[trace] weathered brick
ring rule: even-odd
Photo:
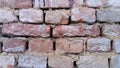
[[[20,55],[18,59],[18,67],[23,68],[46,68],[47,66],[47,57],[45,56],[37,56],[33,55],[35,56],[31,55]]]
[[[34,0],[33,5],[33,7],[37,9],[46,7],[44,5],[44,0]]]
[[[73,0],[73,4],[72,7],[79,7],[83,5],[84,4],[83,0]]]
[[[71,20],[74,22],[88,22],[90,24],[94,23],[96,19],[95,13],[95,9],[84,7],[74,7],[71,11]]]
[[[119,9],[120,5],[120,0],[108,0],[106,5],[108,6],[106,7],[116,7],[114,8],[118,7]]]
[[[97,20],[101,22],[120,22],[120,9],[117,9],[110,8],[106,9],[98,9],[97,12]]]
[[[68,10],[55,10],[51,11],[52,10],[48,11],[47,10],[45,17],[45,21],[46,23],[57,24],[68,24],[69,22],[70,11]]]
[[[19,12],[19,18],[21,22],[35,23],[43,23],[43,11],[42,10],[32,9],[21,9]]]
[[[104,26],[103,24],[102,31],[102,35],[112,39],[115,38],[116,38],[120,37],[120,25],[115,24],[109,25],[111,24],[105,24]]]
[[[55,55],[53,56],[49,56],[48,59],[48,66],[51,68],[73,68],[73,59],[69,57],[63,56],[59,56]]]
[[[120,53],[120,39],[114,39],[113,42],[113,49],[114,49],[116,53]]]
[[[100,56],[95,57],[97,56],[80,56],[80,58],[77,62],[77,64],[78,68],[108,68],[108,58],[107,58]]]
[[[66,8],[70,7],[70,1],[68,0],[45,0],[45,7],[50,8]]]
[[[117,54],[117,55],[112,56],[111,60],[111,64],[110,68],[120,68],[120,55]]]
[[[87,40],[87,50],[91,52],[94,51],[110,51],[111,49],[111,43],[110,39],[104,38],[91,38]]]
[[[24,52],[26,47],[26,42],[25,38],[6,38],[3,42],[3,46],[2,50],[6,52]]]
[[[0,41],[0,52],[2,52],[2,43]]]
[[[47,53],[53,51],[53,41],[50,39],[36,38],[37,39],[33,39],[29,41],[29,50],[30,52],[43,53]]]
[[[82,39],[78,38],[58,38],[60,39],[56,39],[56,50],[65,51],[65,53],[81,53],[83,51],[83,47],[84,43]]]
[[[86,0],[86,2],[87,6],[92,7],[105,7],[105,6],[107,2],[107,0]]]
[[[14,68],[16,64],[14,56],[0,56],[0,68]]]
[[[35,36],[48,37],[50,36],[50,26],[44,25],[36,25],[28,24],[16,23],[13,23],[9,24],[4,24],[3,26],[2,33],[7,35],[11,34],[9,35],[22,36]]]
[[[53,37],[57,37],[70,36],[96,36],[100,34],[100,32],[99,25],[96,24],[92,25],[88,25],[84,24],[83,26],[82,24],[80,25],[75,26],[71,25],[62,25],[56,26],[53,30]]]
[[[0,23],[5,23],[14,22],[18,21],[17,16],[10,10],[4,9],[0,9]]]

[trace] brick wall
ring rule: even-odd
[[[0,68],[120,68],[120,23],[120,0],[0,0]]]

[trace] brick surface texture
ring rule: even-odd
[[[0,0],[0,68],[120,68],[120,0]]]

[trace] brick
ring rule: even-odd
[[[14,68],[16,64],[15,59],[15,57],[13,56],[0,56],[0,68]]]
[[[70,7],[70,1],[68,0],[45,0],[45,7],[48,8],[66,8]]]
[[[70,11],[68,10],[53,10],[51,11],[50,9],[48,12],[47,10],[45,17],[45,21],[46,23],[55,24],[68,24],[69,23]]]
[[[114,39],[113,42],[113,48],[116,53],[120,53],[120,39]]]
[[[104,38],[91,38],[87,40],[87,50],[91,52],[94,51],[94,52],[97,51],[110,51],[111,49],[111,43],[110,39]],[[95,41],[96,41],[96,42],[95,43]]]
[[[21,22],[35,23],[43,23],[43,11],[42,10],[32,9],[21,9],[19,12],[19,18]]]
[[[31,8],[32,6],[32,0],[15,0],[15,4],[14,2],[15,6],[14,4],[15,7],[13,8]]]
[[[10,24],[4,24],[3,26],[2,33],[8,35],[22,36],[36,36],[45,37],[49,37],[50,35],[50,26],[44,25],[36,25],[28,24],[16,23],[12,23]]]
[[[24,52],[26,48],[26,40],[23,38],[8,38],[3,41],[3,46],[2,50],[6,52]]]
[[[10,10],[4,9],[0,9],[0,23],[7,23],[14,22],[18,21],[17,16]]]
[[[57,37],[70,36],[96,36],[100,34],[100,30],[98,25],[97,24],[91,25],[84,25],[86,24],[82,25],[83,24],[75,26],[73,25],[62,25],[56,26],[53,30],[53,37]]]
[[[105,7],[105,6],[107,2],[107,0],[86,0],[86,5],[90,7]]]
[[[79,68],[108,68],[108,58],[101,56],[96,56],[98,57],[94,56],[80,56],[80,58],[76,63],[78,67]]]
[[[2,52],[2,43],[0,41],[0,52]]]
[[[73,0],[73,4],[72,7],[79,7],[83,5],[84,3],[84,1],[82,0]]]
[[[71,11],[71,20],[74,22],[86,22],[90,24],[94,23],[96,19],[95,13],[95,9],[84,7],[74,7]]]
[[[114,7],[117,8],[115,7],[119,8],[120,6],[120,0],[108,0],[106,5],[108,6],[106,7]]]
[[[50,39],[36,38],[37,39],[33,39],[29,41],[29,50],[30,52],[43,53],[47,53],[53,51],[53,41]]]
[[[46,7],[44,5],[44,0],[34,0],[33,5],[33,7],[37,9]]]
[[[111,62],[110,67],[113,68],[120,68],[120,55],[117,54],[117,55],[112,56],[111,58]]]
[[[49,56],[48,59],[48,66],[51,68],[73,68],[73,59],[69,57],[63,56],[59,56],[55,55],[53,56]],[[56,63],[56,61],[57,61],[57,62]]]
[[[115,8],[117,9],[110,8],[108,9],[98,9],[97,12],[97,20],[101,22],[120,22],[120,9]]]
[[[110,25],[110,24],[105,25],[107,24],[103,25],[102,30],[102,35],[112,39],[115,38],[116,38],[120,37],[120,33],[119,35],[120,31],[120,25],[114,24]]]
[[[35,56],[31,55],[20,55],[18,59],[18,67],[23,68],[46,68],[47,66],[47,57],[45,56],[37,56],[33,55]]]
[[[56,39],[56,50],[64,51],[66,53],[81,53],[83,51],[83,47],[84,43],[82,39],[78,38],[58,38],[60,39]]]

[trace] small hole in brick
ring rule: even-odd
[[[54,40],[53,43],[53,50],[56,50],[56,45]]]
[[[29,46],[29,41],[27,39],[26,44],[26,50],[28,50],[29,49],[28,44]]]

